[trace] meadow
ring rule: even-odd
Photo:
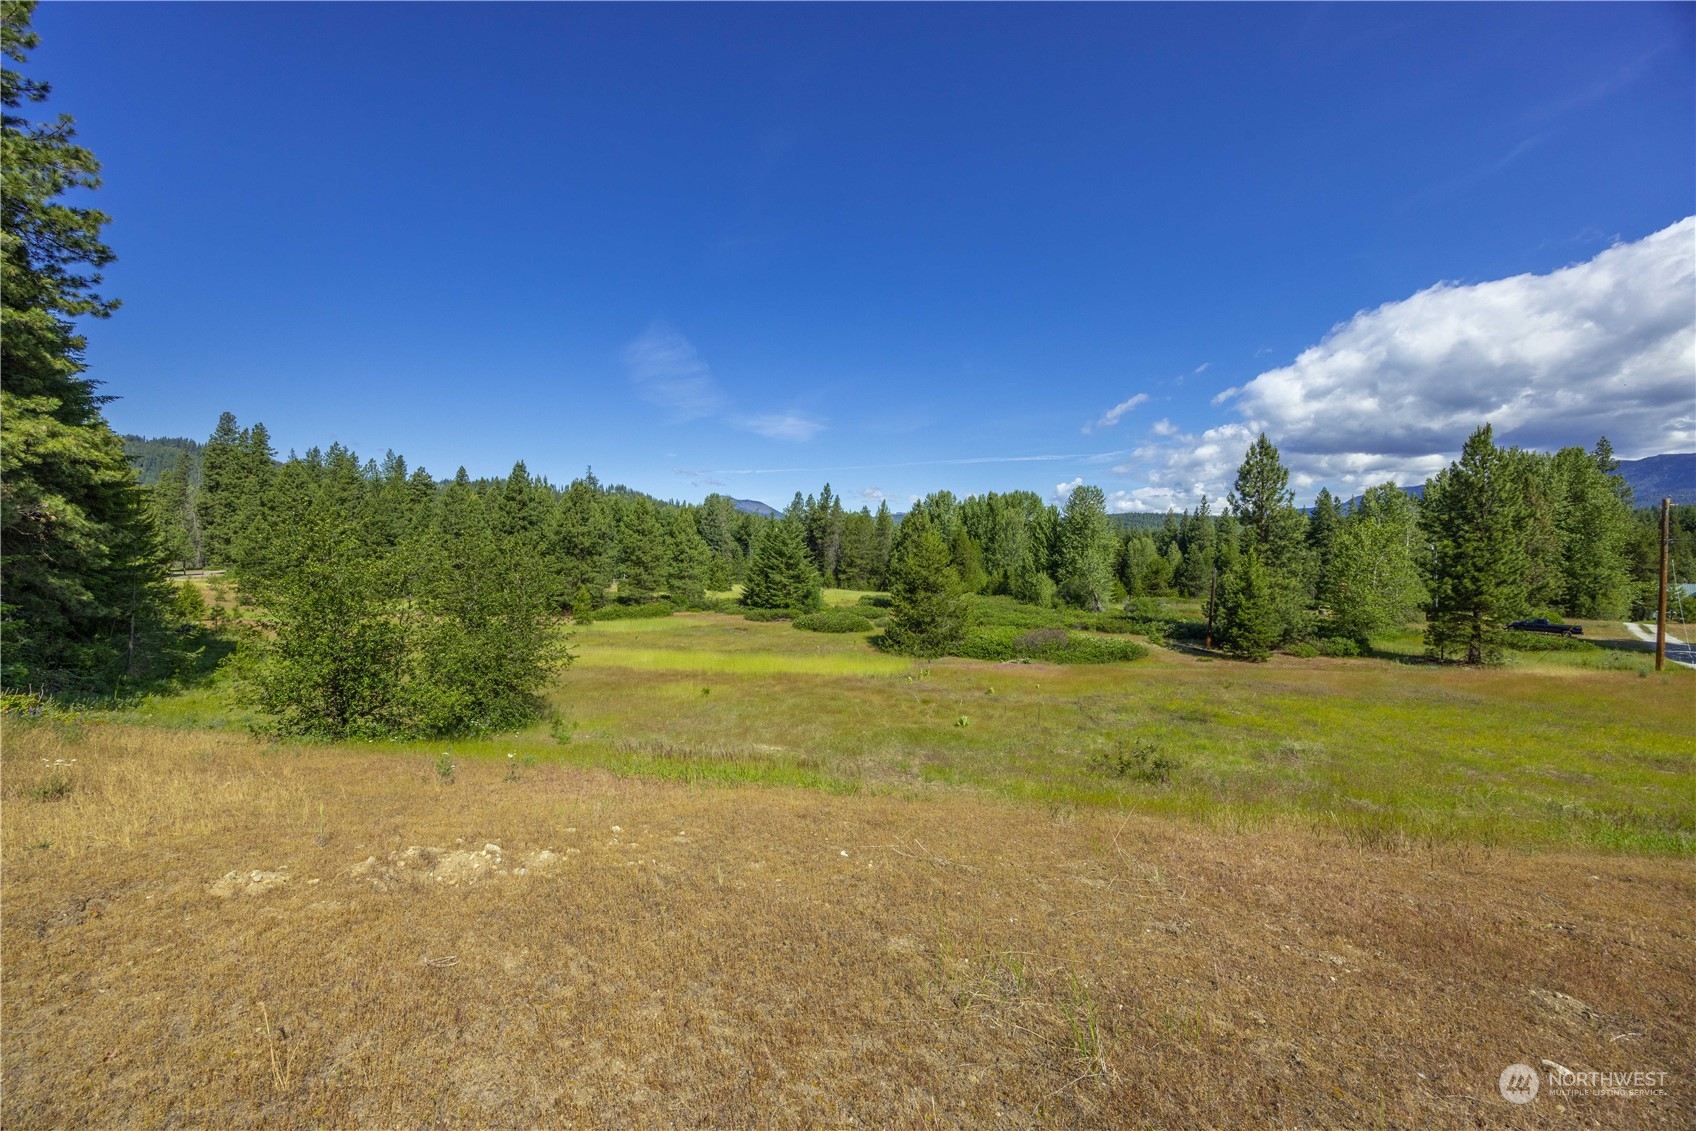
[[[817,633],[715,613],[681,613],[671,617],[597,622],[574,632],[575,662],[551,695],[554,718],[526,733],[470,742],[383,745],[376,748],[499,760],[510,751],[568,764],[673,780],[817,787],[840,793],[891,792],[905,796],[952,788],[1051,807],[1129,809],[1233,826],[1278,822],[1331,829],[1366,842],[1402,838],[1684,855],[1696,854],[1696,671],[1652,672],[1647,648],[1614,624],[1584,622],[1594,650],[1512,655],[1504,666],[1479,670],[1420,662],[1417,632],[1383,641],[1372,658],[1275,658],[1265,665],[1230,661],[1178,642],[1129,664],[1059,665],[942,660],[921,663],[879,652],[863,634]],[[105,716],[122,723],[240,727],[248,718],[215,683]],[[850,604],[860,595],[833,590],[836,604]]]
[[[474,1126],[1680,1127],[1696,1122],[1696,883],[1689,865],[1696,830],[1695,672],[1648,673],[1642,645],[1588,624],[1598,650],[1520,655],[1486,671],[1422,664],[1404,639],[1366,658],[1228,662],[1180,641],[1132,663],[1067,666],[894,658],[858,634],[813,633],[714,612],[582,625],[545,721],[523,734],[441,743],[283,744],[251,736],[225,676],[113,711],[7,722],[0,757],[5,1125]],[[1663,1095],[1549,1097],[1518,1109],[1496,1094],[1502,1067],[1548,1061],[1576,1070],[1669,1072]]]

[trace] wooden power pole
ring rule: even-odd
[[[1661,538],[1658,605],[1656,635],[1655,666],[1657,671],[1664,671],[1666,640],[1666,623],[1668,612],[1669,554],[1670,546],[1670,498],[1663,498],[1661,509]]]

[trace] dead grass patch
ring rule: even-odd
[[[1070,808],[1063,815],[954,793],[913,800],[771,788],[705,789],[549,764],[508,782],[494,762],[464,761],[453,785],[440,784],[426,759],[373,751],[265,746],[231,736],[94,726],[72,748],[60,727],[9,726],[0,762],[5,1126],[541,1126],[1682,1127],[1696,1123],[1696,879],[1680,860],[1508,853],[1473,844],[1382,847],[1284,827],[1210,826]],[[1575,1070],[1668,1071],[1669,1096],[1505,1104],[1495,1090],[1503,1066],[1546,1058]],[[76,789],[53,803],[28,798],[41,758],[76,757]]]

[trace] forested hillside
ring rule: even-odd
[[[194,440],[185,438],[146,438],[125,433],[122,437],[124,454],[136,472],[139,484],[146,487],[153,487],[167,471],[177,467],[183,452],[188,456],[187,469],[193,481],[199,482],[199,460],[201,444]]]

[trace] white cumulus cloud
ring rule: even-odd
[[[1286,366],[1262,373],[1241,388],[1234,401],[1243,418],[1261,422],[1282,450],[1308,458],[1317,474],[1335,468],[1403,468],[1409,474],[1424,473],[1433,458],[1455,452],[1470,432],[1488,420],[1501,441],[1539,448],[1591,443],[1605,433],[1622,456],[1631,458],[1689,447],[1696,433],[1696,216],[1633,243],[1615,245],[1588,261],[1544,275],[1525,275],[1469,285],[1439,284],[1412,296],[1356,315]]]
[[[1604,433],[1624,459],[1696,447],[1696,216],[1641,239],[1611,247],[1589,260],[1542,275],[1529,274],[1473,284],[1440,283],[1409,297],[1355,314],[1293,360],[1213,397],[1240,417],[1195,435],[1153,427],[1162,441],[1139,449],[1115,472],[1142,480],[1146,486],[1110,495],[1115,509],[1155,510],[1192,506],[1203,492],[1222,498],[1248,445],[1263,429],[1280,449],[1299,502],[1308,500],[1321,485],[1346,494],[1388,480],[1412,485],[1446,467],[1473,429],[1489,421],[1499,442],[1546,450],[1574,444],[1589,447]]]

